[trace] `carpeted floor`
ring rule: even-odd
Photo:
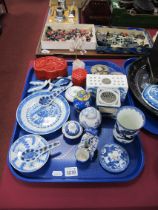
[[[4,17],[3,22],[3,31],[0,37],[0,176],[7,157],[8,148],[13,129],[15,118],[16,109],[18,105],[22,92],[25,78],[30,60],[34,58],[36,48],[44,22],[45,17],[48,9],[49,0],[6,0],[7,5],[9,13]]]

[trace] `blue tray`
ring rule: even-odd
[[[113,174],[106,171],[102,168],[99,162],[99,158],[98,154],[105,143],[111,143],[115,142],[114,137],[113,139],[112,131],[115,121],[111,119],[103,118],[102,122],[102,126],[99,132],[99,141],[98,150],[92,162],[82,163],[76,162],[74,154],[77,146],[78,141],[73,145],[71,140],[65,141],[61,132],[61,129],[53,134],[45,135],[44,137],[46,140],[59,139],[62,141],[61,155],[49,159],[45,166],[37,171],[32,173],[21,173],[17,171],[8,163],[10,169],[13,175],[17,178],[23,181],[30,182],[126,182],[132,180],[138,176],[142,170],[144,165],[144,156],[140,140],[138,135],[134,142],[130,144],[126,145],[121,145],[128,151],[130,159],[130,163],[127,169],[123,172],[117,174]],[[114,69],[114,71],[123,71],[122,68],[112,63],[104,61],[85,61],[87,70],[90,71],[91,66],[98,64],[104,64]],[[33,69],[31,68],[28,74],[23,92],[22,99],[28,95],[27,90],[29,87],[29,81],[36,79]],[[11,141],[11,145],[18,137],[29,134],[25,131],[16,123],[13,135]],[[71,114],[70,115],[70,119],[78,120],[78,114],[70,103]],[[65,173],[65,169],[68,169],[68,171],[73,171],[71,167],[76,167],[78,174],[77,176],[72,172],[73,176],[68,176]],[[71,72],[72,61],[68,61],[68,65],[69,75]],[[126,99],[125,105],[132,103],[128,95]],[[54,172],[56,175],[56,171],[59,176],[53,176]]]
[[[142,106],[133,98],[135,97],[131,97],[131,93],[132,94],[130,90],[129,93],[128,93],[130,97],[131,103],[132,104],[135,106],[136,106],[141,109],[144,113],[146,118],[146,122],[144,126],[144,129],[153,134],[158,135],[158,131],[157,127],[158,123],[158,118],[153,116],[152,114],[151,114]],[[135,58],[131,58],[127,60],[126,60],[124,64],[124,68],[125,74],[128,74],[129,66],[137,59]]]

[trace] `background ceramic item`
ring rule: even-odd
[[[11,146],[9,152],[9,161],[12,166],[17,170],[21,172],[26,172],[28,173],[36,171],[42,167],[47,161],[49,157],[49,153],[48,151],[42,155],[35,161],[31,162],[23,161],[21,158],[20,154],[21,154],[28,149],[36,148],[37,149],[48,145],[48,143],[43,137],[36,135],[25,135],[16,140]]]
[[[83,148],[78,148],[75,155],[77,161],[84,163],[85,162],[89,159],[89,151],[88,153],[87,149]]]
[[[78,112],[79,111],[80,111],[85,108],[90,106],[92,102],[91,100],[91,96],[90,93],[89,93],[84,90],[80,90],[82,91],[77,92],[77,94],[75,98],[74,99],[74,103],[73,101],[74,106]]]
[[[83,109],[80,113],[79,117],[79,121],[82,127],[87,128],[98,128],[100,126],[101,122],[101,116],[100,112],[95,108],[93,107],[90,107]]]
[[[84,90],[82,87],[78,86],[73,86],[69,88],[68,88],[65,93],[65,97],[69,102],[73,102],[75,97],[80,90]]]
[[[108,66],[100,64],[95,64],[97,65],[92,66],[91,71],[92,74],[105,75],[109,74],[110,71]]]
[[[48,134],[54,132],[62,127],[63,123],[65,123],[67,120],[69,116],[70,112],[70,108],[68,103],[64,97],[63,96],[59,96],[56,98],[54,100],[51,104],[45,106],[38,102],[42,99],[44,105],[44,101],[48,99],[51,95],[51,93],[45,92],[40,92],[31,95],[25,98],[19,105],[17,109],[16,116],[16,118],[20,126],[26,131],[30,133],[38,134],[43,135]]]
[[[115,125],[113,130],[113,134],[116,140],[117,140],[122,143],[129,143],[133,141],[135,136],[137,135],[139,131],[144,125],[145,121],[145,117],[142,111],[135,107],[129,106],[124,106],[118,111]]]
[[[63,126],[62,128],[62,132],[65,137],[71,139],[75,139],[81,136],[81,135],[83,131],[83,129],[77,121],[67,121]]]
[[[146,103],[153,108],[157,110],[158,110],[158,85],[149,85],[143,90],[142,95],[142,96]]]
[[[122,172],[128,167],[129,163],[129,156],[127,152],[124,148],[119,145],[115,144],[105,144],[101,150],[99,158],[101,166],[106,170],[113,173],[118,173]]]

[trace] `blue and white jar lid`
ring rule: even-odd
[[[101,166],[106,170],[113,173],[118,173],[122,172],[128,167],[129,163],[129,156],[127,152],[124,148],[117,144],[105,144],[101,150],[101,152],[99,158]]]
[[[68,88],[65,93],[65,97],[69,102],[73,102],[75,97],[79,91],[84,90],[82,87],[78,86],[73,86],[69,88]]]
[[[65,137],[71,139],[75,139],[81,136],[81,135],[83,131],[83,129],[79,123],[80,122],[74,121],[68,121],[63,125],[62,130],[62,132]]]

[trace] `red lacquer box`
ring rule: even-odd
[[[84,87],[86,82],[86,77],[87,73],[86,69],[79,68],[74,70],[73,69],[72,76],[72,80],[73,84],[77,86],[81,86]]]
[[[48,56],[44,57],[38,58],[34,60],[34,65],[33,65],[35,72],[37,78],[41,80],[48,79],[54,79],[60,76],[64,76],[63,77],[67,76],[67,61],[65,59],[56,57],[54,56]]]

